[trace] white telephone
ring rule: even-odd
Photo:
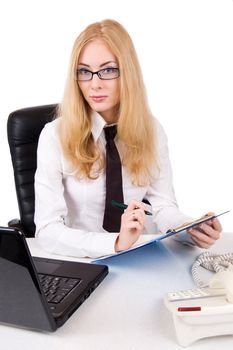
[[[199,256],[192,266],[192,274],[195,282],[198,288],[168,293],[165,297],[165,304],[172,313],[178,341],[182,346],[186,346],[201,338],[219,335],[233,334],[233,253],[223,254],[217,254],[209,252],[205,252]],[[199,278],[198,269],[199,265],[216,272],[207,285]]]

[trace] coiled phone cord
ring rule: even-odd
[[[220,254],[211,252],[204,252],[198,256],[196,260],[193,264],[191,270],[193,278],[194,281],[197,286],[202,288],[208,286],[208,284],[201,280],[200,276],[198,271],[200,266],[206,268],[206,269],[211,271],[218,272],[226,270],[233,270],[233,253]]]

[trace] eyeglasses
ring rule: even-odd
[[[88,81],[92,80],[94,74],[95,76],[95,74],[102,80],[110,80],[118,78],[120,76],[120,72],[118,68],[117,68],[107,67],[109,68],[102,69],[98,71],[94,72],[91,71],[83,68],[79,69],[77,69],[77,80],[80,81]]]

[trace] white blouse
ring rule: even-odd
[[[35,176],[35,213],[36,235],[42,247],[50,253],[80,257],[89,257],[94,258],[114,253],[114,245],[118,233],[109,233],[102,228],[105,203],[105,170],[95,180],[85,179],[80,180],[75,177],[71,167],[64,157],[59,140],[58,129],[60,117],[50,123],[46,124],[40,135],[37,154],[37,170]],[[157,132],[159,165],[160,170],[158,179],[149,186],[139,187],[132,184],[131,179],[126,169],[122,168],[124,201],[127,205],[132,198],[140,201],[146,197],[152,205],[153,217],[147,217],[147,222],[145,226],[145,233],[153,234],[159,232],[165,233],[169,229],[190,221],[190,218],[179,211],[175,197],[172,182],[172,174],[168,151],[166,136],[159,122],[155,119]],[[98,113],[94,112],[92,116],[92,132],[94,140],[105,153],[105,143],[106,143],[103,129],[106,123]],[[181,234],[175,238],[188,243],[194,243],[188,234]],[[116,136],[116,145],[120,147],[119,141]]]

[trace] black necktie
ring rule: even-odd
[[[110,232],[119,232],[121,223],[121,217],[123,210],[116,208],[111,205],[111,201],[115,200],[123,203],[122,175],[121,166],[121,162],[119,154],[114,141],[117,131],[116,125],[104,128],[106,141],[106,192],[105,209],[103,223],[103,228]]]

